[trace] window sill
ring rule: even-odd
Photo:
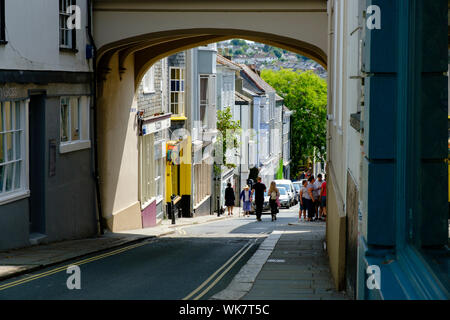
[[[28,190],[20,191],[12,192],[11,194],[5,195],[0,197],[0,205],[3,205],[20,200],[26,198],[30,196],[30,191]]]
[[[79,52],[78,49],[74,48],[70,48],[60,47],[59,50],[60,52],[73,53],[75,54]]]
[[[0,40],[0,45],[5,45],[9,42],[5,40]]]
[[[91,141],[89,140],[82,140],[80,141],[73,142],[67,143],[61,143],[59,149],[59,151],[61,154],[66,153],[77,151],[90,148],[91,146]]]
[[[156,93],[156,91],[149,91],[143,90],[143,94],[149,94],[147,95],[154,94]]]

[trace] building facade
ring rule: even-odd
[[[147,72],[143,78],[138,89],[138,97],[137,104],[138,108],[139,138],[139,197],[141,205],[142,223],[143,228],[154,226],[162,220],[166,211],[165,192],[166,145],[169,137],[170,118],[171,113],[168,112],[168,65],[166,57],[154,64]]]
[[[88,36],[90,29],[88,1],[76,1],[82,13],[78,24],[71,28],[67,19],[73,13],[67,8],[72,2],[67,2],[41,1],[37,2],[21,1],[1,1],[0,74],[0,249],[20,247],[38,243],[85,237],[95,235],[98,229],[98,219],[95,201],[95,185],[91,149],[92,125],[92,89],[93,81],[92,48]]]
[[[330,43],[329,82],[327,168],[328,179],[327,212],[327,247],[332,273],[338,288],[345,289],[357,299],[448,299],[450,295],[448,260],[448,241],[449,237],[448,212],[447,120],[448,104],[447,1],[353,1],[328,1]],[[433,188],[425,187],[432,182]]]

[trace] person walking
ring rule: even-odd
[[[302,212],[303,214],[303,218],[306,222],[306,220],[307,201],[305,197],[308,192],[307,191],[307,181],[305,178],[302,182],[302,186],[300,189],[300,205],[299,216],[299,220],[301,220],[302,216]]]
[[[307,192],[305,196],[305,197],[307,204],[308,217],[307,221],[312,221],[315,215],[314,210],[315,206],[314,201],[315,203],[315,199],[313,194],[314,188],[314,176],[312,176],[308,179]]]
[[[243,206],[244,216],[250,217],[251,205],[251,190],[250,190],[248,185],[246,185],[240,194],[240,200],[244,201],[243,202]]]
[[[225,205],[227,208],[228,212],[228,216],[234,215],[233,214],[233,209],[235,202],[235,198],[234,191],[231,185],[231,183],[229,183],[228,182],[227,187],[225,190]]]
[[[321,214],[324,219],[323,219],[325,222],[327,213],[326,210],[326,198],[327,194],[326,187],[326,178],[327,176],[325,174],[325,179],[322,184],[321,187],[321,210],[322,210]]]
[[[276,185],[275,181],[272,181],[269,188],[268,192],[269,198],[269,204],[271,209],[272,221],[276,220],[276,215],[279,211],[278,206],[279,201],[276,201],[279,199],[280,193]]]
[[[256,210],[256,215],[257,221],[262,221],[261,218],[263,208],[264,200],[264,192],[266,191],[266,187],[261,181],[261,177],[257,177],[257,183],[253,185],[252,192],[254,195]]]
[[[321,208],[320,210],[321,204],[321,186],[323,182],[322,178],[322,174],[319,173],[317,176],[317,180],[315,180],[314,185],[314,189],[313,196],[314,194],[315,203],[314,201],[315,206],[314,210],[315,214],[315,219],[316,221],[320,221],[322,217],[321,216]]]

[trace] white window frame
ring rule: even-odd
[[[74,29],[72,30],[68,29],[67,21],[71,14],[66,11],[69,6],[76,5],[76,0],[59,0],[59,39],[59,47],[67,49],[76,49],[74,43],[74,33],[77,31]]]
[[[155,77],[154,66],[152,66],[146,73],[143,78],[143,92],[144,94],[148,94],[155,93]]]
[[[185,80],[186,73],[185,68],[181,67],[170,67],[169,70],[169,111],[172,112],[173,116],[184,116],[185,114],[185,92],[186,78]],[[177,106],[178,112],[176,113],[172,111],[172,93],[178,94],[178,95],[179,101],[178,99]],[[178,91],[172,91],[172,81],[176,81],[179,80],[180,82],[180,90]],[[173,79],[172,76],[172,70],[180,70],[180,75],[180,79]],[[180,104],[180,97],[181,96],[183,101]],[[182,78],[181,74],[184,74]],[[180,111],[180,107],[181,105],[181,109]]]
[[[14,129],[1,131],[0,139],[3,139],[2,147],[6,149],[6,133],[13,133],[21,132],[20,151],[21,155],[20,159],[13,159],[15,160],[6,159],[8,155],[4,151],[5,161],[1,163],[0,167],[13,163],[21,162],[20,175],[20,187],[15,189],[14,188],[16,181],[16,173],[15,166],[13,169],[12,190],[5,192],[2,190],[6,190],[6,170],[4,171],[2,187],[3,188],[0,193],[0,205],[2,205],[28,197],[30,195],[29,186],[29,162],[28,143],[29,145],[28,136],[28,111],[29,99],[12,99],[14,100],[2,101],[0,103],[0,116],[7,102],[8,102],[15,107],[11,109],[14,125]],[[16,108],[15,110],[16,103],[20,103],[20,110],[21,114],[20,121],[21,130],[17,130],[16,125]],[[12,143],[13,147],[13,154],[16,155],[16,136],[14,133]],[[0,121],[3,121],[2,125],[2,129],[5,129],[5,125],[6,117],[1,116]]]
[[[90,97],[86,96],[62,96],[60,99],[59,115],[60,121],[60,140],[59,149],[60,153],[67,153],[89,148],[91,147],[91,143],[89,135],[89,125],[90,123],[89,118],[89,113]],[[70,101],[75,98],[78,102],[79,126],[79,139],[72,141],[71,118],[71,108]],[[64,99],[69,99],[68,124],[68,132],[69,136],[68,141],[61,141],[62,120],[61,115],[61,111],[62,103]]]

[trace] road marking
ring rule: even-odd
[[[136,244],[135,244],[122,248],[109,252],[96,256],[82,260],[60,267],[38,274],[22,279],[21,279],[1,285],[0,286],[0,291],[19,285],[44,277],[52,275],[62,271],[66,271],[68,267],[72,265],[80,265],[95,261],[101,259],[114,255],[142,246],[149,243],[146,241]]]
[[[200,294],[196,297],[195,296],[194,300],[198,300],[208,292],[210,291],[210,289],[214,287],[229,271],[250,249],[254,244],[254,242],[248,246],[245,251],[241,253],[241,254],[225,271],[219,276]]]
[[[253,245],[252,242],[256,241],[254,240],[250,240],[240,249],[228,260],[217,270],[207,279],[197,288],[188,295],[181,300],[188,300],[198,292],[205,286],[222,270],[230,263],[243,251],[247,248],[249,248]],[[207,291],[202,294],[202,296],[207,292]],[[237,261],[241,258],[239,257]]]

